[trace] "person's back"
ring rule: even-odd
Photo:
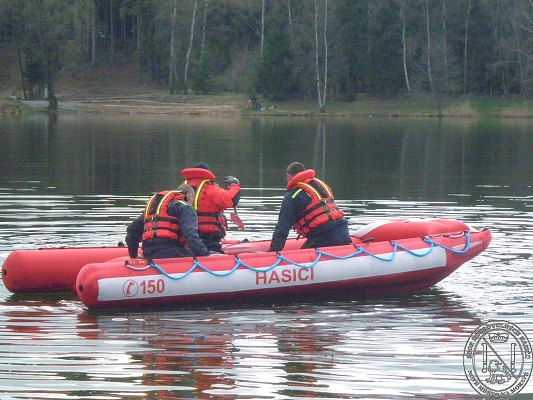
[[[178,191],[164,191],[153,195],[147,204],[143,213],[128,226],[126,240],[130,257],[137,258],[139,242],[142,242],[143,256],[148,259],[194,256],[202,256],[210,254],[198,235],[198,222],[195,210],[190,205],[187,201],[187,196],[182,192],[190,189],[189,196],[194,196],[193,190],[182,185]]]
[[[200,237],[209,250],[222,253],[221,240],[226,234],[227,226],[227,222],[224,212],[226,209],[234,207],[238,204],[240,197],[240,187],[238,179],[232,176],[226,177],[225,181],[228,185],[228,189],[226,190],[218,186],[214,181],[216,177],[205,163],[198,163],[192,168],[182,169],[181,173],[187,184],[193,187],[196,193],[192,205],[197,210],[198,220],[198,228]]]
[[[294,162],[287,169],[287,190],[282,203],[276,227],[272,237],[270,251],[279,251],[283,249],[291,227],[295,229],[298,235],[307,239],[302,248],[343,245],[351,243],[348,227],[348,223],[342,211],[336,206],[331,188],[315,176],[315,171],[311,169],[306,170],[302,163]]]

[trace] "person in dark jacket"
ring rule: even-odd
[[[329,186],[315,177],[315,171],[311,169],[306,170],[303,164],[294,161],[288,167],[286,172],[287,184],[287,191],[282,202],[277,224],[273,234],[269,251],[281,251],[284,246],[291,228],[295,229],[298,235],[307,239],[302,248],[333,246],[351,244],[351,239],[348,227],[348,222],[343,213],[335,204],[333,194]]]
[[[136,218],[127,228],[126,240],[130,258],[137,258],[139,245],[141,241],[144,258],[148,259],[196,256],[204,256],[209,255],[209,251],[198,236],[198,220],[195,209],[190,204],[194,196],[194,191],[189,185],[179,185],[178,190],[160,192],[152,196],[145,208],[143,214]]]

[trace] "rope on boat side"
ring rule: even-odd
[[[458,255],[465,254],[470,250],[471,245],[471,241],[470,232],[466,231],[465,230],[464,235],[466,239],[465,244],[465,246],[463,250],[455,250],[451,248],[449,248],[441,244],[437,243],[433,241],[427,236],[423,238],[423,241],[429,244],[437,246],[443,248],[444,250]]]
[[[335,259],[349,259],[364,254],[381,261],[386,262],[391,262],[395,259],[398,249],[402,250],[416,257],[423,257],[429,255],[437,246],[447,251],[459,255],[467,253],[470,249],[471,245],[471,241],[470,232],[466,231],[460,235],[465,237],[465,247],[461,250],[457,250],[445,246],[432,240],[427,235],[421,239],[429,245],[428,249],[422,253],[409,249],[393,241],[389,241],[393,248],[390,258],[381,257],[366,250],[356,245],[355,247],[357,251],[345,256],[339,256],[321,251],[319,248],[315,249],[317,256],[311,263],[305,264],[301,264],[288,259],[279,253],[277,253],[278,260],[270,266],[261,268],[253,267],[243,262],[239,257],[235,257],[235,265],[229,270],[220,273],[210,270],[195,259],[191,267],[187,272],[183,273],[178,276],[169,274],[160,266],[153,262],[142,268],[136,268],[127,264],[125,265],[131,269],[140,270],[144,270],[149,268],[153,268],[169,279],[174,280],[180,280],[185,278],[198,268],[216,277],[223,277],[228,276],[241,266],[255,272],[267,272],[277,267],[283,261],[303,269],[311,269],[318,263],[323,256]]]

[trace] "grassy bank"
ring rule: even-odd
[[[529,103],[519,99],[505,98],[477,98],[467,99],[453,98],[441,100],[430,97],[421,97],[394,99],[379,99],[363,97],[354,102],[329,101],[326,105],[326,115],[339,116],[363,116],[386,117],[413,117],[476,118],[484,117],[501,118],[533,118],[533,103]],[[307,115],[319,115],[315,101],[299,102],[276,103],[277,108],[273,110],[265,110],[260,113]]]
[[[112,96],[97,96],[85,95],[69,96],[63,99],[59,96],[59,112],[121,113],[136,114],[239,115],[308,116],[324,115],[329,116],[376,117],[485,118],[533,118],[533,103],[516,98],[451,98],[440,100],[430,97],[419,97],[391,99],[380,99],[361,96],[354,102],[347,102],[331,100],[326,104],[326,113],[319,113],[315,100],[299,101],[271,102],[259,99],[263,110],[247,110],[247,96],[236,94],[198,96],[194,95],[170,95],[153,91],[147,94],[129,93]],[[0,100],[0,113],[11,113],[46,112],[47,102],[42,101],[34,102]]]

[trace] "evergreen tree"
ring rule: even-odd
[[[492,60],[496,59],[494,35],[492,34],[490,24],[490,18],[486,13],[486,9],[483,8],[479,2],[473,0],[470,18],[469,37],[468,66],[469,80],[470,84],[468,90],[470,92],[482,94],[491,94],[491,82],[495,81],[496,77],[492,68]]]
[[[284,30],[282,24],[277,23],[275,27],[270,25],[265,35],[265,39],[263,57],[263,61],[260,65],[258,73],[258,92],[263,93],[266,98],[273,101],[277,101],[285,99],[294,91],[294,84],[292,79],[293,73],[293,65],[292,58],[290,54],[290,38],[289,33]]]
[[[367,17],[369,0],[345,0],[338,3],[335,13],[339,26],[338,52],[344,63],[343,68],[339,70],[337,78],[340,83],[340,90],[344,95],[344,99],[348,101],[355,100],[356,93],[360,91],[360,80],[366,73],[367,67],[366,56],[368,53],[368,26]]]
[[[392,1],[386,1],[373,6],[376,8],[370,10],[370,19],[369,23],[370,31],[370,37],[369,41],[370,45],[368,60],[368,72],[365,80],[368,92],[377,94],[390,95],[401,92],[405,88],[402,63],[402,54],[401,33],[399,25],[399,7],[397,3]]]

